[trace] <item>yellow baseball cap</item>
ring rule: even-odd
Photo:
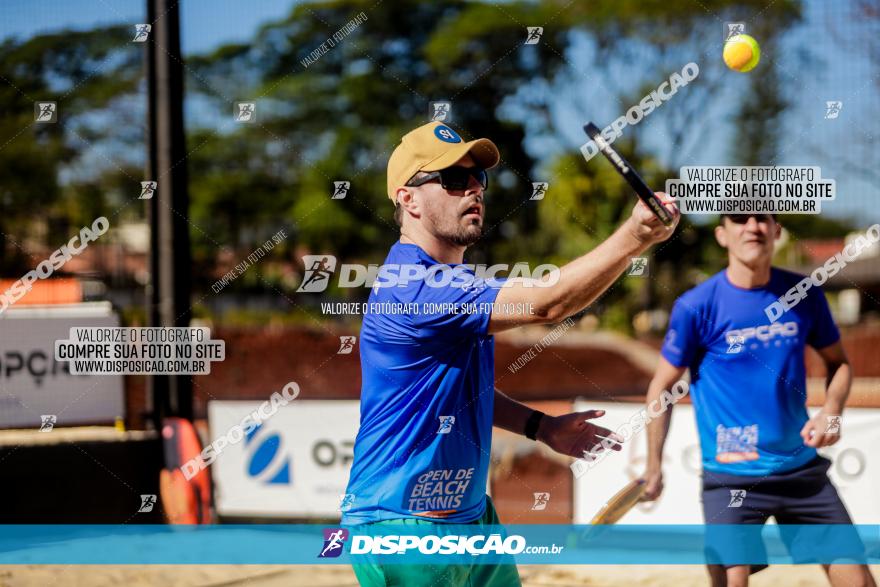
[[[466,154],[470,153],[476,164],[484,169],[494,168],[500,160],[500,154],[496,145],[490,139],[482,138],[466,142],[451,127],[436,121],[432,121],[404,135],[400,143],[392,153],[387,166],[387,193],[392,202],[397,205],[395,193],[397,188],[404,185],[419,171],[437,171],[453,165]]]

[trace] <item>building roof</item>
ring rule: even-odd
[[[82,285],[79,280],[74,278],[50,278],[33,282],[30,290],[15,302],[15,306],[32,305],[63,304],[80,303],[83,299]],[[0,279],[0,292],[7,292],[18,279]]]

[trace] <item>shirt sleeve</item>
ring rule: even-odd
[[[417,294],[414,299],[418,312],[411,316],[419,338],[459,338],[463,336],[486,335],[493,306],[504,280],[494,279],[488,281],[476,276],[463,265],[448,269],[454,273],[450,284],[438,285],[437,280],[427,280],[421,283]]]
[[[812,315],[813,319],[807,337],[806,342],[815,349],[822,349],[836,342],[840,339],[840,333],[834,321],[825,295],[821,288],[816,288],[810,292],[810,297],[814,298]]]
[[[700,344],[697,309],[680,299],[675,302],[671,315],[669,327],[661,351],[662,356],[668,360],[671,364],[677,367],[689,367]]]

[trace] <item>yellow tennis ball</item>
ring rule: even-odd
[[[757,41],[753,37],[744,34],[740,34],[732,37],[725,42],[723,53],[723,58],[725,63],[730,69],[740,72],[747,72],[754,68],[758,63],[760,58],[760,48]]]

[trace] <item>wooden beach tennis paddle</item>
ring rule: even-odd
[[[608,525],[616,523],[639,502],[646,488],[646,483],[644,479],[637,479],[627,484],[624,488],[619,491],[606,502],[595,515],[591,521],[591,525]]]

